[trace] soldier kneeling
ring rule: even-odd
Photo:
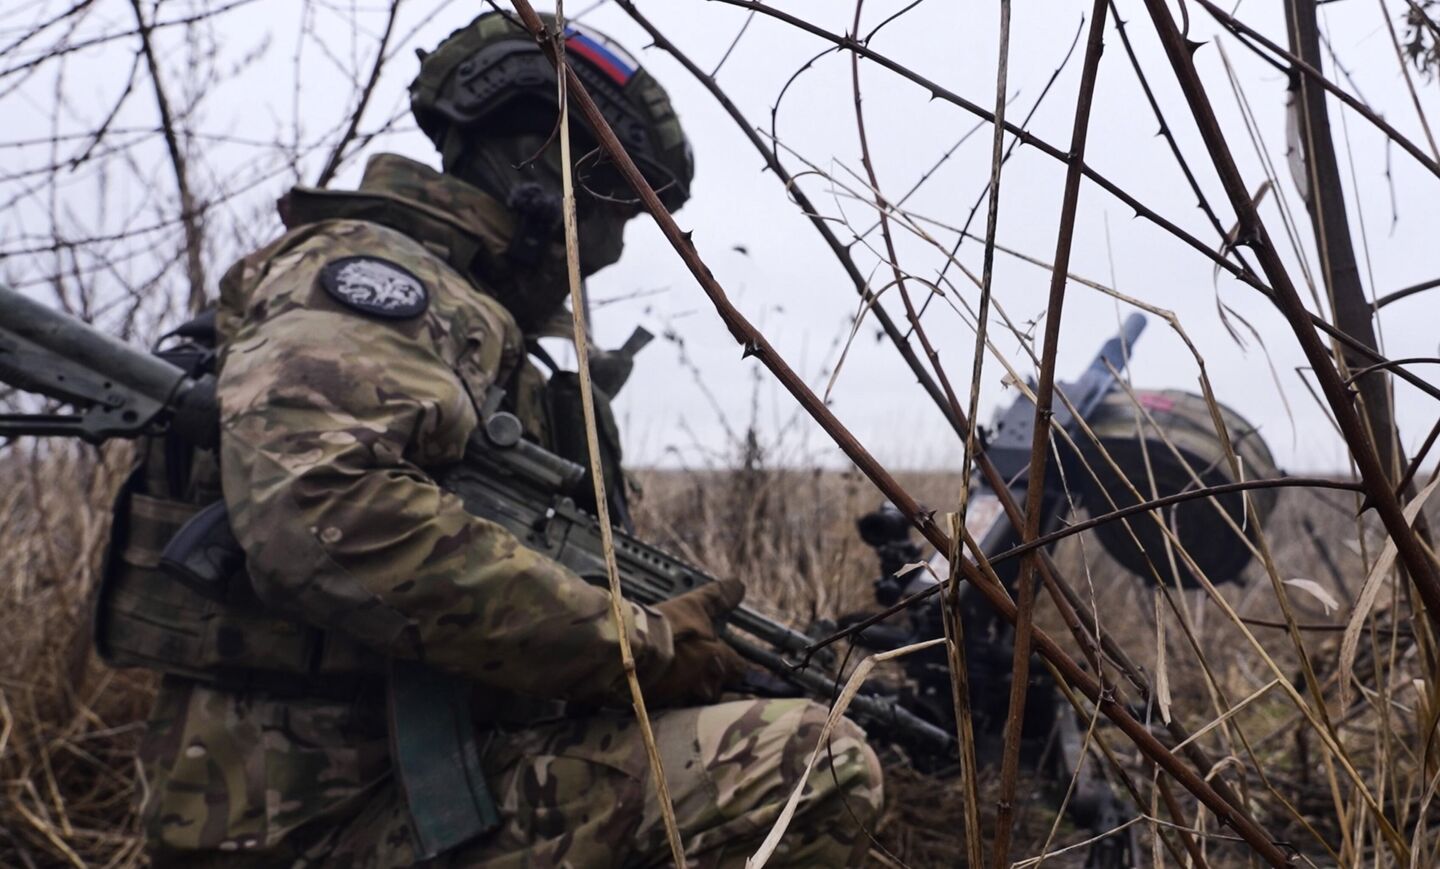
[[[553,334],[568,289],[560,222],[560,149],[550,136],[557,116],[554,72],[530,35],[494,12],[456,32],[423,60],[412,94],[415,116],[442,154],[443,173],[391,154],[373,157],[356,192],[296,188],[281,203],[287,234],[235,264],[225,276],[213,330],[216,361],[199,352],[193,364],[216,366],[223,428],[218,454],[155,439],[122,496],[98,623],[101,650],[114,662],[166,672],[144,747],[146,833],[156,865],[495,866],[634,866],[664,864],[670,854],[638,725],[630,711],[608,594],[474,515],[437,482],[437,470],[458,462],[490,396],[525,423],[527,437],[563,455],[585,441],[574,420],[574,378],[544,375],[528,358],[536,338]],[[715,583],[652,608],[628,604],[624,615],[684,843],[694,866],[740,866],[772,825],[801,774],[825,717],[824,708],[797,698],[715,703],[742,663],[716,633],[716,620],[740,603],[742,586]],[[621,49],[599,34],[568,32],[568,58],[670,209],[684,203],[693,172],[689,145],[663,89]],[[882,794],[880,766],[858,726],[838,727],[772,865],[831,866],[857,860]],[[161,550],[191,515],[223,498],[246,565],[221,591],[190,588],[159,568]],[[639,212],[614,173],[583,143],[575,149],[581,267],[587,275],[619,259],[624,225]],[[397,733],[397,691],[424,691],[395,673],[429,673],[464,684],[477,721],[438,741]],[[440,796],[397,772],[398,755],[429,752],[470,789]],[[626,519],[618,440],[603,391],[597,393],[613,516]],[[467,826],[468,807],[495,810],[482,832]]]

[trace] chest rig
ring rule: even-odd
[[[217,451],[195,447],[174,433],[140,440],[136,465],[116,499],[110,545],[94,612],[94,643],[99,656],[111,666],[147,668],[237,690],[264,690],[275,694],[350,699],[384,670],[381,657],[343,637],[275,614],[256,598],[245,576],[242,558],[216,548],[201,555],[215,560],[214,569],[200,573],[184,569],[176,553],[184,550],[183,534],[195,534],[211,515],[224,519]],[[215,317],[209,311],[166,336],[178,342],[156,354],[195,376],[214,372],[216,360]]]

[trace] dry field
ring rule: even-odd
[[[87,603],[105,538],[106,504],[123,473],[127,452],[123,445],[100,452],[72,445],[41,457],[11,449],[2,457],[8,486],[0,493],[0,653],[0,866],[143,866],[135,823],[136,790],[133,751],[153,684],[146,673],[108,671],[95,661],[88,645]],[[878,503],[869,485],[852,473],[769,469],[754,458],[731,471],[643,472],[639,520],[649,537],[716,572],[744,578],[756,603],[799,624],[868,606],[875,559],[853,531],[853,519]],[[1274,689],[1234,714],[1230,731],[1220,727],[1201,738],[1214,757],[1231,759],[1217,773],[1252,798],[1257,819],[1277,837],[1293,839],[1311,857],[1320,852],[1294,815],[1279,810],[1281,796],[1332,844],[1339,835],[1327,772],[1311,733],[1299,726],[1293,707]],[[1288,491],[1269,526],[1284,575],[1314,579],[1340,599],[1343,612],[1326,614],[1320,601],[1296,593],[1299,622],[1339,623],[1362,574],[1350,504],[1336,495]],[[915,867],[962,864],[961,801],[953,782],[921,775],[888,750],[888,807],[874,835],[896,859]],[[1100,619],[1148,670],[1156,661],[1153,591],[1120,571],[1083,536],[1061,545],[1060,564],[1093,586]],[[1197,592],[1186,592],[1198,646],[1219,689],[1236,705],[1271,678],[1231,624]],[[1216,715],[1194,652],[1171,623],[1165,668],[1178,716],[1196,730]],[[1375,778],[1384,765],[1374,717],[1361,706],[1341,730],[1356,762],[1390,799],[1419,800],[1419,795]],[[1016,859],[1040,853],[1054,817],[1052,787],[1030,780],[1022,785]],[[1226,588],[1229,601],[1248,619],[1278,618],[1268,583],[1252,566],[1248,584]],[[911,474],[901,480],[929,505],[945,505],[955,498],[956,474]],[[1210,865],[1246,865],[1244,853],[1202,816]],[[1306,641],[1322,679],[1332,672],[1339,633],[1315,630]],[[1295,670],[1282,633],[1257,622],[1254,628],[1281,668]],[[1122,739],[1099,727],[1137,781],[1148,782],[1150,772]],[[1412,697],[1397,691],[1389,727],[1404,732]],[[1080,840],[1084,834],[1062,823],[1052,847]],[[1048,866],[1083,865],[1079,851],[1045,861]],[[1253,752],[1266,780],[1234,758]],[[994,772],[984,773],[981,797],[993,792]],[[1139,836],[1148,850],[1152,833],[1146,825]],[[1041,622],[1055,628],[1053,613],[1044,612]]]

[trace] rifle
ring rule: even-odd
[[[71,404],[80,410],[77,414],[0,414],[0,436],[76,436],[92,443],[171,431],[206,449],[218,444],[219,417],[213,375],[191,373],[163,359],[131,347],[70,316],[0,286],[0,381]],[[492,392],[481,409],[482,424],[472,436],[460,465],[436,471],[437,482],[460,497],[468,512],[506,527],[525,545],[561,563],[586,580],[602,586],[607,584],[597,519],[576,506],[570,495],[585,476],[585,469],[524,439],[519,418],[498,410],[500,394]],[[806,649],[813,638],[743,604],[728,617],[724,637],[744,656],[796,691],[827,702],[838,689],[835,675],[791,665],[783,656]],[[174,578],[203,593],[224,587],[244,560],[222,500],[203,509],[165,547],[161,564]],[[715,580],[711,575],[616,527],[612,537],[624,595],[643,604],[654,604]],[[913,751],[942,756],[952,753],[953,736],[887,697],[863,690],[850,704],[851,714],[873,731]]]

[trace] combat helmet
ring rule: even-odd
[[[550,133],[555,123],[558,106],[555,71],[530,32],[501,12],[487,12],[453,33],[431,53],[422,53],[420,73],[410,87],[412,111],[420,127],[440,151],[447,171],[463,150],[466,134]],[[567,24],[565,32],[566,56],[615,133],[670,210],[678,209],[688,198],[694,169],[691,148],[664,89],[621,46],[602,34],[576,24]],[[594,134],[578,111],[572,113],[571,122],[594,141]],[[556,25],[553,15],[542,15],[548,28]]]

